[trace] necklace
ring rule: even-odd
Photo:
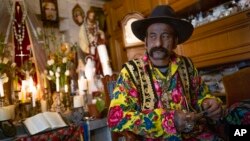
[[[18,23],[16,20],[16,18],[13,23],[13,28],[14,36],[18,43],[19,49],[20,50],[22,50],[22,43],[24,39],[25,35],[25,26],[24,22]]]
[[[90,46],[96,47],[97,45],[97,40],[98,39],[97,35],[98,37],[97,32],[98,28],[97,30],[97,24],[91,25],[86,22],[85,25],[85,29],[87,34],[87,38],[90,44]]]
[[[170,104],[168,103],[172,100],[171,93],[168,93],[169,85],[170,87],[171,73],[171,69],[168,69],[166,73],[166,78],[163,78],[159,76],[159,73],[161,72],[157,72],[156,68],[153,68],[153,73],[156,79],[157,83],[156,85],[159,85],[159,87],[155,87],[156,92],[157,94],[158,102],[158,106],[162,106],[161,105],[165,108],[170,109]]]

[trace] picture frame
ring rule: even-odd
[[[131,27],[132,22],[136,21],[137,20],[143,19],[144,17],[143,15],[137,12],[134,12],[129,14],[124,17],[121,23],[122,27],[123,37],[124,46],[126,47],[130,47],[142,45],[144,43],[136,37],[133,33]]]
[[[76,4],[72,10],[72,17],[74,22],[79,26],[81,26],[84,22],[85,16],[85,12],[84,11],[79,4]]]
[[[57,0],[40,0],[40,4],[41,16],[41,20],[42,20],[44,25],[47,26],[53,26],[58,27],[59,23],[59,16]]]

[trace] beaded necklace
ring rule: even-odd
[[[22,15],[20,23],[19,21],[18,23],[17,19],[14,19],[12,23],[13,27],[14,36],[17,41],[18,45],[18,49],[21,50],[22,50],[22,44],[25,37],[25,21],[27,14],[27,12],[25,8],[25,3],[24,5],[24,9]],[[21,5],[16,7],[20,7],[16,9],[19,10],[16,12],[20,13],[22,9]]]
[[[97,42],[98,36],[97,38],[98,25],[96,24],[92,25],[92,26],[86,22],[85,24],[85,28],[87,35],[88,40],[90,44],[90,46],[94,46],[95,48],[97,46]]]

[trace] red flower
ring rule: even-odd
[[[135,122],[135,125],[139,126],[141,124],[141,120],[139,119],[138,118]]]
[[[113,127],[117,125],[121,120],[123,116],[123,111],[121,107],[119,106],[113,106],[115,107],[111,107],[109,112],[108,119],[108,123],[109,127]]]
[[[126,114],[126,119],[129,119],[127,120],[131,119],[131,114]]]
[[[121,92],[124,91],[124,87],[123,86],[119,86],[119,88]]]
[[[129,95],[131,95],[133,97],[137,97],[138,95],[138,91],[137,93],[136,89],[133,88],[129,90]]]
[[[181,99],[181,94],[179,90],[178,89],[174,89],[172,93],[172,99],[174,103],[179,103]]]
[[[163,122],[163,128],[164,128],[166,132],[174,134],[175,132],[176,134],[176,130],[174,126],[174,121],[173,120],[174,116],[174,112],[172,112],[168,114],[164,117]]]
[[[156,81],[154,81],[154,85],[156,92],[159,98],[162,94],[162,90],[159,83]]]

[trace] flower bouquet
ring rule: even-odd
[[[15,69],[16,64],[13,61],[12,63],[10,56],[11,58],[11,53],[10,49],[5,47],[4,40],[3,36],[0,33],[0,96],[3,97],[6,92],[3,90],[10,90],[10,88],[6,89],[4,89],[4,84],[7,83],[12,76],[12,73]],[[10,85],[6,86],[9,87],[10,87]],[[9,91],[6,93],[10,93]],[[11,98],[12,97],[7,97],[10,98]],[[10,100],[12,99],[8,99]]]

